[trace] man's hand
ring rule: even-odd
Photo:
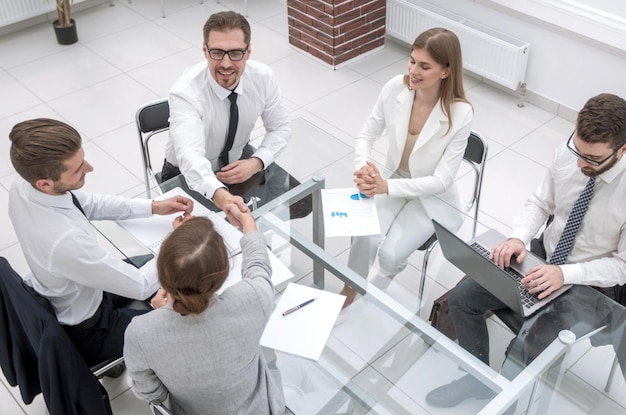
[[[490,257],[494,262],[497,265],[502,268],[510,266],[512,256],[516,256],[516,261],[518,264],[522,262],[526,255],[526,251],[524,243],[520,240],[515,238],[511,238],[500,244],[491,250]]]
[[[229,184],[236,184],[245,182],[247,180],[252,176],[263,169],[263,163],[259,158],[255,157],[235,161],[223,167],[220,171],[216,172],[216,176],[222,183]]]
[[[162,307],[166,305],[167,305],[170,300],[167,291],[162,288],[159,288],[159,289],[150,302],[151,306],[155,309]]]
[[[225,212],[229,221],[233,223],[239,222],[236,218],[225,209],[226,206],[231,205],[235,205],[241,213],[246,213],[250,211],[248,207],[240,196],[233,195],[224,188],[220,188],[216,190],[213,196],[213,200],[214,204]]]
[[[185,214],[190,214],[193,209],[193,202],[191,199],[181,196],[175,196],[170,198],[162,200],[152,200],[152,214],[166,215],[178,212],[182,212]]]
[[[562,271],[560,267],[556,265],[541,265],[531,269],[527,275],[521,281],[523,286],[532,294],[538,294],[538,299],[543,299],[564,285],[564,279]]]
[[[359,192],[364,194],[369,197],[372,197],[376,194],[384,194],[388,193],[387,181],[381,175],[374,163],[368,161],[366,165],[362,167],[354,173],[355,178],[354,181]]]
[[[231,224],[242,229],[243,233],[246,233],[257,229],[256,224],[254,218],[250,211],[242,212],[238,206],[234,204],[229,204],[224,207],[224,212],[226,213],[229,220]]]

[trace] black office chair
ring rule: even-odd
[[[468,140],[463,159],[472,169],[474,174],[473,188],[470,198],[463,207],[464,212],[468,213],[473,210],[472,216],[474,220],[473,229],[473,236],[476,231],[476,221],[478,216],[480,199],[486,159],[488,150],[487,141],[477,132],[471,130]],[[423,244],[418,249],[418,251],[425,251],[424,255],[420,280],[417,309],[417,313],[419,313],[423,298],[424,287],[427,273],[427,268],[430,255],[438,242],[435,233]]]
[[[157,187],[161,182],[160,172],[155,172],[152,165],[150,153],[150,140],[157,135],[169,130],[169,104],[167,98],[165,98],[142,105],[136,112],[136,124],[138,132],[144,167],[144,178],[147,192]]]
[[[0,257],[0,366],[10,386],[19,386],[22,399],[26,404],[31,403],[35,396],[42,392],[50,415],[78,415],[87,413],[95,415],[112,415],[107,391],[96,378],[112,367],[123,362],[123,358],[111,359],[98,365],[93,373],[58,322],[49,301],[39,295],[14,271],[5,258]]]

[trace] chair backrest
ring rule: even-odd
[[[144,178],[147,191],[159,184],[160,180],[159,174],[154,172],[151,161],[149,142],[152,137],[169,129],[169,104],[167,98],[147,103],[141,106],[136,113],[136,124],[141,148],[144,171]]]
[[[483,178],[488,149],[485,139],[477,132],[471,130],[468,140],[463,159],[474,171],[474,182],[471,197],[466,206],[464,211],[468,212],[473,209],[473,216],[475,220],[477,220],[479,209],[480,198]]]

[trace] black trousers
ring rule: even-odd
[[[152,308],[146,303],[104,292],[99,317],[92,327],[81,329],[76,326],[63,326],[65,330],[89,366],[91,366],[111,358],[119,357],[123,354],[124,336],[126,328],[131,321],[133,317],[146,313]]]

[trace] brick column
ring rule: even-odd
[[[289,33],[289,43],[335,67],[351,59],[384,45],[386,6],[386,0],[287,0]]]

